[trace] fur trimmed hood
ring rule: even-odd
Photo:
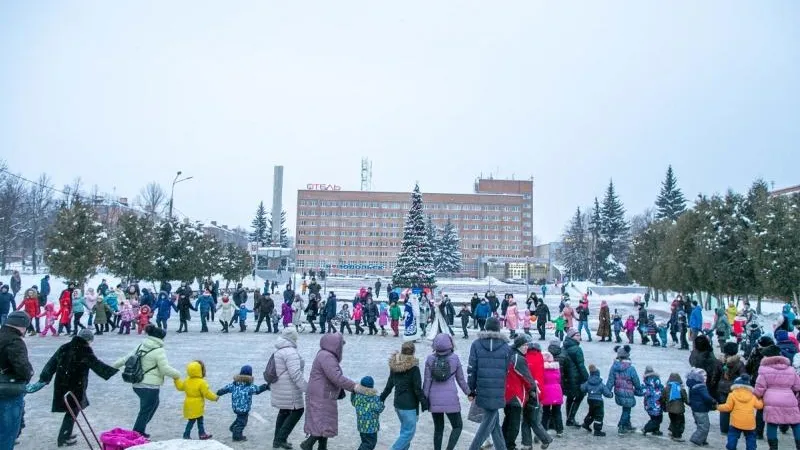
[[[478,333],[478,339],[496,339],[504,341],[509,343],[509,338],[501,332],[497,331],[482,331]]]
[[[253,376],[245,375],[235,375],[232,380],[236,383],[246,384],[248,385],[252,384],[254,380]]]
[[[559,362],[555,361],[551,361],[553,362],[545,362],[544,364],[544,368],[547,369],[560,369],[560,365]]]
[[[389,364],[390,371],[394,373],[402,373],[412,369],[414,367],[419,365],[419,359],[412,355],[405,355],[399,352],[395,352],[390,358],[388,362]]]

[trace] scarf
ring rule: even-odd
[[[681,391],[681,384],[677,382],[669,382],[670,388],[669,401],[682,400]]]

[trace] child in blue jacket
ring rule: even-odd
[[[580,386],[581,391],[587,395],[587,402],[590,409],[584,419],[582,427],[588,431],[592,432],[592,422],[594,425],[594,436],[603,437],[607,434],[602,431],[604,414],[604,397],[612,398],[613,394],[603,381],[598,370],[595,365],[591,364],[588,366],[589,372],[589,377],[587,381]]]
[[[357,427],[361,440],[358,450],[373,450],[377,444],[377,435],[380,428],[379,417],[384,408],[384,404],[378,395],[373,395],[359,394],[354,392],[351,397],[351,403],[355,407],[357,420]],[[365,387],[370,388],[374,388],[374,380],[371,376],[366,376],[361,379],[360,384]]]
[[[244,332],[246,329],[247,312],[253,313],[253,310],[249,310],[246,306],[246,302],[243,302],[240,306],[238,312],[237,311],[240,328],[240,332]]]
[[[690,441],[697,446],[703,446],[708,445],[706,440],[710,430],[709,411],[716,410],[717,404],[716,400],[710,395],[706,382],[707,375],[704,369],[694,368],[687,374],[687,380],[686,384],[689,389],[689,401],[696,427],[695,431],[691,436]]]
[[[643,375],[644,391],[644,407],[649,417],[649,420],[642,430],[643,435],[650,433],[655,436],[662,436],[663,434],[660,430],[660,426],[663,420],[663,413],[662,396],[664,389],[660,376],[648,364]]]
[[[173,308],[177,313],[177,307],[171,300],[169,296],[165,291],[160,292],[153,308],[153,312],[156,318],[156,325],[167,331],[167,322],[169,319]]]
[[[269,389],[268,384],[263,384],[259,386],[253,385],[252,366],[246,365],[240,369],[240,374],[234,377],[234,382],[215,392],[218,397],[229,393],[232,394],[232,408],[236,418],[229,428],[232,433],[232,437],[233,441],[245,441],[248,439],[243,435],[243,431],[247,424],[252,404],[252,396],[257,395]]]

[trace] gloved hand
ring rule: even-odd
[[[28,394],[37,392],[47,385],[43,382],[39,381],[40,382],[30,383],[26,385],[26,393],[29,393]]]
[[[221,389],[216,391],[216,395],[219,397],[223,395],[223,393]]]
[[[266,383],[265,383],[261,385],[260,388],[262,391],[271,390],[270,384]]]

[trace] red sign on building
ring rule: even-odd
[[[310,183],[308,184],[307,185],[307,190],[333,191],[340,191],[341,187],[337,185],[327,184],[314,184]]]

